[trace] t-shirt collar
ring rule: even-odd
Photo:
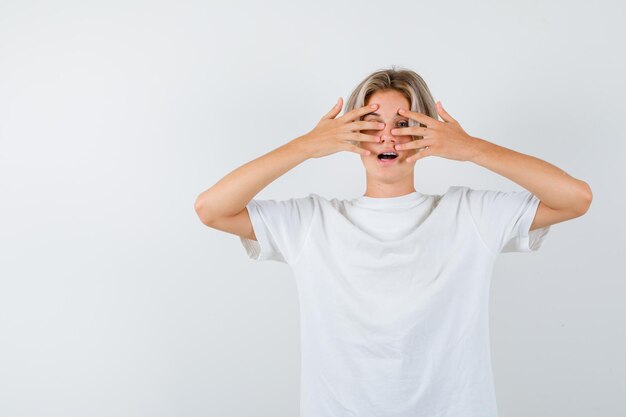
[[[397,208],[413,206],[427,196],[416,191],[404,195],[392,197],[369,197],[364,195],[354,199],[353,202],[358,205],[369,208]]]

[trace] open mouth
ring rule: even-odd
[[[399,159],[399,155],[395,152],[383,152],[379,154],[378,155],[378,165],[383,165],[381,166],[395,164]]]
[[[398,154],[394,152],[385,152],[378,155],[378,157],[379,160],[387,160],[394,159],[398,157]]]

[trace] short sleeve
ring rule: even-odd
[[[303,248],[311,226],[315,209],[314,193],[306,197],[283,200],[265,200],[253,199],[246,206],[257,240],[248,239],[240,236],[240,240],[249,258],[256,260],[270,260],[290,264],[295,260]]]
[[[464,186],[465,197],[473,220],[483,240],[494,254],[502,252],[525,252],[538,251],[550,229],[550,225],[529,231],[538,208],[540,201],[535,195],[526,190],[512,191],[475,190]]]

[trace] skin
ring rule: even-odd
[[[342,98],[321,119],[314,129],[235,169],[197,197],[194,206],[199,219],[209,227],[252,239],[256,239],[246,206],[261,190],[291,169],[309,159],[323,157],[341,151],[355,152],[360,155],[366,171],[367,186],[365,196],[380,198],[402,196],[414,191],[413,175],[415,161],[426,157],[435,156],[460,161],[469,161],[510,179],[536,196],[540,202],[530,230],[550,225],[578,217],[586,213],[592,201],[592,191],[587,183],[571,176],[559,168],[541,159],[506,148],[466,133],[458,122],[437,101],[437,111],[442,120],[437,120],[423,114],[409,111],[409,101],[396,90],[376,91],[366,105],[337,117],[342,108]],[[377,164],[378,152],[394,147],[401,157],[397,163],[382,167]],[[417,126],[406,127],[408,118],[418,122]],[[374,111],[380,116],[367,116]],[[411,140],[414,135],[420,139]],[[357,145],[349,143],[356,140]]]
[[[378,104],[378,109],[362,117],[363,121],[374,121],[384,123],[384,127],[380,130],[361,130],[364,133],[380,137],[380,143],[360,142],[360,147],[369,151],[370,155],[361,155],[361,159],[366,171],[366,187],[365,196],[379,198],[405,195],[415,191],[414,182],[414,164],[405,163],[408,157],[415,154],[417,150],[411,149],[401,150],[395,149],[399,156],[392,165],[380,165],[377,154],[385,150],[394,149],[395,145],[407,143],[413,140],[409,134],[392,134],[392,129],[400,127],[408,127],[409,117],[398,114],[398,109],[411,107],[409,101],[403,94],[396,90],[380,90],[371,95],[365,105]]]
[[[399,114],[408,117],[423,125],[391,129],[391,134],[395,136],[410,135],[421,136],[423,139],[395,145],[396,149],[404,151],[421,148],[416,154],[406,159],[406,163],[413,165],[416,161],[429,156],[436,156],[459,161],[469,161],[507,178],[534,194],[540,201],[535,217],[531,225],[530,230],[554,224],[581,216],[588,211],[593,197],[590,186],[584,181],[574,178],[556,166],[533,156],[524,154],[467,134],[456,119],[449,114],[438,100],[437,105],[438,114],[443,120],[436,120],[423,114],[409,111],[408,106],[403,106],[398,110]]]

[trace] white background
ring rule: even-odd
[[[624,95],[626,6],[620,1],[419,2],[415,1],[286,2],[114,1],[0,1],[0,417],[63,416],[297,416],[299,396],[299,309],[293,273],[285,263],[249,261],[238,237],[202,226],[193,208],[195,197],[237,167],[311,130],[341,95],[346,101],[353,88],[370,72],[397,64],[422,74],[434,96],[470,134],[547,161],[590,184],[595,197],[587,215],[553,226],[539,253],[500,255],[494,272],[490,304],[493,366],[501,416],[622,416],[626,414],[625,245]],[[342,151],[325,158],[306,161],[272,183],[255,198],[297,198],[312,192],[328,197],[352,198],[365,193],[365,173],[358,154]],[[504,190],[521,189],[516,183],[476,165],[431,156],[416,162],[415,187],[422,193],[442,193],[450,184]]]

